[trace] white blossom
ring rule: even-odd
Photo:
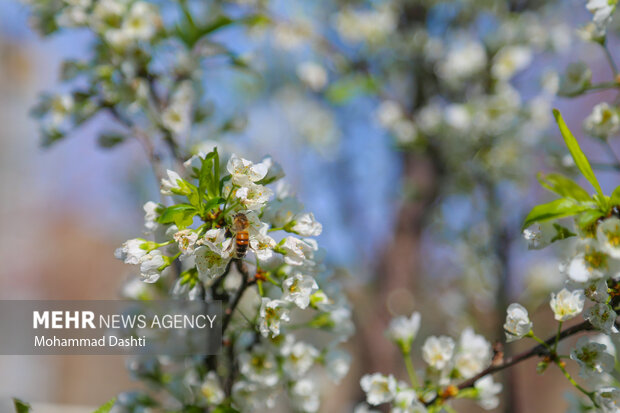
[[[413,312],[410,317],[400,316],[392,319],[386,333],[389,339],[399,345],[402,350],[407,353],[410,351],[411,343],[415,338],[419,330],[421,317],[418,312]]]
[[[332,346],[327,352],[324,358],[325,365],[329,376],[334,382],[338,383],[345,377],[348,372],[350,368],[351,362],[351,355],[346,352]]]
[[[523,230],[523,238],[527,241],[528,245],[528,249],[532,249],[536,250],[541,249],[549,245],[555,234],[553,226],[549,223],[541,223],[543,224],[536,223],[527,228]]]
[[[192,253],[195,247],[196,243],[198,239],[198,233],[190,229],[187,229],[176,232],[173,237],[177,243],[179,248],[183,254],[188,254]]]
[[[284,371],[291,377],[297,379],[303,377],[310,369],[319,355],[319,351],[313,346],[307,343],[300,341],[295,342],[293,336],[287,336],[286,340],[281,350],[281,353],[284,358],[283,365]]]
[[[513,303],[508,306],[506,321],[504,325],[504,328],[506,335],[507,342],[511,342],[519,339],[528,334],[532,327],[532,322],[530,321],[528,312],[524,307],[517,303]]]
[[[194,90],[190,81],[183,81],[176,89],[169,104],[162,113],[162,122],[165,127],[175,134],[179,135],[188,130],[191,124],[191,110],[194,97]]]
[[[615,10],[617,0],[588,0],[586,7],[593,15],[593,22],[597,30],[598,37],[604,37],[606,32],[607,27],[612,19],[612,15]]]
[[[336,15],[335,22],[336,29],[345,40],[352,42],[358,42],[365,41],[373,44],[383,41],[387,35],[395,29],[397,22],[397,17],[394,12],[390,7],[380,7],[375,9],[359,10],[346,9]]]
[[[108,22],[117,21],[122,19],[124,13],[126,13],[126,2],[117,0],[97,0],[95,4],[91,17],[91,25],[97,32],[103,32],[109,28]]]
[[[160,23],[160,17],[156,8],[154,5],[143,1],[136,1],[131,7],[123,23],[122,29],[126,38],[138,40],[150,40],[155,34]]]
[[[285,279],[282,284],[283,292],[282,298],[283,300],[295,303],[299,308],[304,309],[310,304],[310,296],[318,289],[318,285],[313,277],[298,272],[293,275]]]
[[[316,248],[309,240],[302,240],[288,235],[278,246],[284,255],[285,262],[290,265],[302,265],[305,261],[311,257]]]
[[[559,94],[567,96],[573,96],[578,94],[585,90],[590,84],[592,76],[592,72],[585,62],[577,62],[569,65],[560,80]]]
[[[599,241],[602,251],[606,253],[615,259],[620,259],[620,219],[614,217],[610,217],[598,224],[597,231],[597,240]]]
[[[174,171],[168,169],[166,172],[168,177],[161,180],[161,193],[164,195],[168,195],[170,196],[174,194],[174,191],[180,191],[182,190],[180,182],[183,181],[179,174]]]
[[[74,108],[74,100],[72,95],[68,94],[60,94],[62,95],[57,95],[52,98],[50,104],[51,121],[53,126],[59,126],[70,115]]]
[[[566,272],[570,279],[577,282],[588,282],[604,278],[616,276],[620,271],[620,266],[619,262],[606,254],[596,240],[589,239],[585,239],[580,242],[576,255],[571,260],[566,268]]]
[[[437,71],[440,76],[448,81],[460,81],[469,78],[484,69],[487,63],[487,57],[486,52],[482,44],[476,41],[468,40],[453,47],[442,61],[438,64]]]
[[[591,341],[588,337],[581,337],[576,344],[576,348],[571,352],[570,357],[578,363],[581,369],[579,375],[585,378],[591,378],[604,372],[608,372],[612,370],[615,362],[614,357],[609,354],[606,350],[606,345]]]
[[[584,312],[584,318],[589,321],[596,328],[603,331],[607,332],[611,332],[616,330],[614,324],[617,317],[616,313],[611,309],[609,305],[602,303],[597,303],[589,308]]]
[[[396,395],[397,387],[396,379],[392,375],[386,376],[379,373],[375,373],[371,375],[366,375],[362,377],[360,383],[362,388],[366,394],[368,404],[373,405],[377,405],[392,401]]]
[[[525,68],[532,62],[532,52],[530,48],[525,46],[505,46],[495,55],[491,71],[494,77],[501,80],[508,80],[516,73]]]
[[[610,107],[608,103],[604,102],[596,105],[593,109],[591,114],[584,120],[584,130],[590,135],[597,138],[606,139],[612,135],[616,134],[620,128],[620,117],[616,108]]]
[[[328,80],[327,72],[320,64],[313,62],[304,62],[297,66],[297,75],[303,83],[307,85],[311,89],[315,91],[319,91],[323,89],[326,85]]]
[[[620,412],[620,389],[616,387],[604,387],[599,389],[595,393],[595,400],[599,407],[601,413],[616,413]]]
[[[216,405],[222,403],[226,396],[223,390],[218,377],[214,371],[209,371],[206,376],[201,386],[200,390],[202,395],[205,399],[209,405]]]
[[[499,404],[499,398],[496,396],[502,391],[502,384],[494,382],[491,375],[488,375],[476,381],[474,385],[475,388],[478,392],[478,402],[483,409],[490,410],[495,409]]]
[[[309,379],[303,379],[296,382],[291,389],[291,398],[298,411],[310,413],[318,411],[320,405],[320,401],[318,391],[313,381]]]
[[[275,162],[271,156],[265,156],[258,165],[262,165],[262,167],[267,167],[267,174],[263,177],[261,181],[268,183],[275,182],[282,179],[285,175],[284,171],[282,167],[279,163]],[[278,188],[282,188],[279,185]]]
[[[551,308],[557,321],[566,321],[573,318],[583,311],[585,301],[584,290],[578,290],[570,291],[565,288],[563,288],[558,294],[552,293],[550,303]]]
[[[266,261],[270,259],[273,255],[273,250],[277,245],[274,239],[267,234],[268,230],[268,225],[264,223],[258,231],[251,231],[250,236],[250,249],[255,253],[257,258],[261,261]]]
[[[114,255],[116,259],[122,260],[127,264],[139,264],[142,257],[148,253],[147,249],[142,247],[147,244],[144,239],[136,238],[125,241],[120,247],[115,250]]]
[[[263,296],[260,311],[260,331],[263,336],[266,337],[271,333],[272,337],[277,337],[280,333],[280,324],[282,321],[287,322],[289,321],[289,311],[286,307],[286,302],[282,300],[272,300]]]
[[[263,207],[265,204],[274,193],[268,188],[262,185],[251,183],[247,183],[235,191],[235,195],[247,210],[257,210]]]
[[[390,413],[426,413],[427,410],[423,403],[419,401],[417,393],[412,389],[399,389],[394,399]]]
[[[322,225],[316,221],[313,213],[302,213],[297,215],[292,219],[293,224],[291,228],[291,231],[297,234],[305,237],[316,236],[320,235],[322,231]]]
[[[240,411],[258,411],[266,409],[272,409],[275,405],[275,399],[276,395],[273,388],[265,382],[259,383],[242,380],[233,384],[232,393],[233,405]],[[270,378],[273,376],[267,376]]]
[[[228,265],[230,258],[223,257],[222,254],[217,252],[206,246],[201,246],[194,249],[195,264],[200,278],[204,281],[216,278],[222,275]]]
[[[279,381],[278,364],[274,354],[265,346],[260,344],[253,347],[251,351],[239,354],[239,368],[241,373],[250,381],[266,386],[273,386]]]
[[[427,338],[422,348],[422,354],[424,361],[437,370],[441,370],[446,367],[452,358],[454,352],[455,346],[454,340],[447,336],[436,337],[435,335]]]
[[[244,186],[259,181],[265,177],[268,171],[268,165],[263,163],[255,164],[247,159],[241,158],[234,154],[232,154],[227,163],[227,170],[231,175],[233,184],[240,186]]]
[[[141,257],[139,261],[140,265],[140,271],[143,281],[150,283],[156,282],[159,278],[161,274],[160,268],[165,264],[164,258],[160,250],[156,250],[158,249],[152,251]]]
[[[481,335],[475,334],[472,328],[466,328],[461,334],[459,341],[459,348],[454,360],[454,366],[465,379],[470,378],[480,372],[490,364],[492,353],[492,348],[490,343]]]
[[[383,100],[377,109],[376,114],[378,120],[381,125],[386,128],[391,128],[400,120],[404,118],[404,112],[400,104],[395,101],[391,100]]]
[[[605,280],[599,280],[590,283],[584,290],[584,293],[587,298],[595,302],[600,303],[606,303],[609,297],[607,281]]]
[[[144,204],[143,209],[145,213],[144,220],[144,225],[146,230],[150,232],[154,231],[158,227],[158,223],[156,221],[159,215],[159,211],[162,207],[161,204],[156,203],[151,201],[149,201]]]

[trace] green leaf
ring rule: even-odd
[[[563,198],[548,203],[535,206],[526,217],[522,227],[524,229],[536,222],[542,222],[574,215],[593,208],[590,206],[579,204],[572,200]]]
[[[343,104],[352,99],[365,93],[371,93],[377,90],[377,86],[375,80],[371,76],[361,75],[355,75],[346,77],[336,82],[332,83],[326,91],[326,96],[329,101],[335,104]]]
[[[576,221],[578,226],[583,229],[586,229],[591,226],[594,222],[600,218],[604,217],[606,214],[599,210],[591,209],[583,212],[578,216]]]
[[[603,196],[603,193],[599,183],[590,165],[588,160],[581,149],[577,141],[565,123],[560,113],[557,109],[553,109],[553,113],[560,129],[560,131],[569,150],[577,166],[583,175],[591,184],[595,189],[599,195]]]
[[[201,37],[207,34],[209,34],[221,28],[223,28],[232,24],[236,21],[225,15],[220,15],[213,20],[208,23],[200,28],[199,31]]]
[[[185,228],[193,222],[193,217],[196,215],[197,211],[195,207],[191,205],[187,204],[178,204],[166,208],[158,219],[158,222],[165,224],[169,224],[173,223],[177,225],[181,229]]]
[[[112,399],[103,405],[93,412],[94,413],[106,413],[110,412],[116,401],[116,398],[114,398]]]
[[[611,205],[616,206],[616,205],[620,205],[620,186],[618,186],[613,192],[611,195],[610,200]]]
[[[262,14],[258,13],[259,14],[250,15],[242,19],[241,22],[248,27],[265,26],[272,23],[272,19],[266,14]]]
[[[31,410],[31,405],[17,398],[13,398],[13,401],[16,413],[29,413]]]
[[[220,197],[210,199],[204,206],[203,209],[206,213],[207,212],[214,208],[218,205],[225,202],[225,199],[224,199]]]
[[[42,139],[41,143],[44,148],[47,148],[51,146],[64,138],[65,138],[65,134],[54,127],[50,129],[46,129],[42,130]]]
[[[547,189],[558,194],[563,197],[573,199],[577,201],[585,202],[592,201],[592,199],[586,190],[584,189],[571,179],[560,174],[554,173],[546,174],[538,173],[537,178],[541,185]]]
[[[189,48],[193,48],[197,42],[207,35],[235,23],[237,21],[225,15],[220,15],[203,25],[197,24],[192,17],[192,13],[188,10],[186,6],[182,5],[182,10],[184,18],[183,24],[177,24],[175,28],[176,34]]]
[[[216,147],[214,150],[208,154],[206,156],[202,161],[202,163],[198,179],[199,179],[199,190],[201,194],[207,194],[212,198],[219,197],[220,193],[219,155]]]
[[[577,235],[565,227],[554,222],[553,226],[556,231],[556,234],[551,240],[552,243],[560,240],[566,239],[573,236]]]
[[[125,141],[126,137],[125,135],[119,133],[115,133],[111,132],[112,133],[103,133],[99,135],[98,140],[98,145],[103,148],[107,149],[111,149]]]

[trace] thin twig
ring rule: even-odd
[[[222,325],[222,333],[224,333],[230,322],[232,318],[234,312],[236,308],[240,302],[243,295],[245,291],[252,283],[247,268],[242,260],[235,259],[235,264],[237,269],[242,277],[242,282],[228,308],[226,309]]]
[[[492,365],[487,368],[473,377],[462,382],[456,387],[460,390],[473,387],[478,380],[486,376],[503,370],[521,362],[536,356],[545,356],[550,354],[549,347],[553,345],[556,339],[556,335],[545,340],[544,344],[539,344],[526,351],[518,354],[505,360],[499,364]],[[594,328],[588,320],[568,328],[557,335],[558,342],[559,341],[583,331],[593,330]],[[439,400],[445,400],[445,398],[437,397],[425,404],[428,406],[433,404]]]

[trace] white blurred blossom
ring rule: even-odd
[[[454,341],[451,337],[445,336],[436,337],[432,336],[426,339],[422,348],[422,356],[425,362],[435,369],[440,370],[447,366],[451,360],[454,353],[455,345]]]
[[[392,375],[387,376],[377,373],[370,375],[366,375],[362,377],[360,383],[362,388],[366,394],[367,398],[367,402],[371,405],[377,405],[392,401],[396,395],[397,387],[396,379]]]
[[[593,109],[591,114],[584,120],[584,129],[589,135],[603,139],[606,139],[612,135],[616,134],[620,128],[620,117],[616,108],[610,107],[608,103],[603,102],[596,105]]]
[[[506,335],[507,342],[511,342],[520,339],[530,332],[532,328],[532,322],[530,321],[528,312],[524,307],[517,303],[513,303],[508,306],[506,321],[504,325],[504,328]]]

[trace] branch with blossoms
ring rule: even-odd
[[[144,235],[124,242],[114,255],[135,268],[139,275],[124,288],[124,296],[137,299],[164,298],[223,302],[222,353],[214,356],[176,359],[157,357],[132,359],[128,365],[132,375],[148,384],[156,392],[126,392],[102,407],[101,411],[153,409],[189,412],[233,412],[272,408],[283,393],[290,410],[316,412],[321,404],[316,378],[326,374],[336,383],[347,373],[351,357],[338,345],[353,333],[349,305],[323,259],[324,253],[315,239],[323,229],[283,181],[284,171],[268,156],[258,163],[221,151],[221,146],[202,142],[193,132],[217,137],[238,128],[240,116],[217,120],[212,117],[213,106],[204,93],[204,62],[223,60],[230,69],[252,70],[215,33],[231,25],[249,29],[269,22],[260,5],[248,6],[216,1],[209,3],[184,0],[155,3],[141,0],[63,1],[28,0],[35,26],[43,36],[75,28],[86,29],[93,37],[92,52],[88,59],[64,61],[61,76],[66,93],[44,95],[33,112],[40,120],[44,146],[54,144],[96,116],[111,116],[114,122],[98,135],[99,146],[113,148],[133,138],[142,145],[160,186],[160,202],[150,201],[144,205]]]
[[[304,411],[315,411],[320,403],[313,383],[305,377],[316,363],[326,365],[338,381],[346,371],[348,358],[336,345],[352,333],[350,310],[325,269],[317,242],[309,238],[320,234],[322,227],[311,213],[303,212],[301,205],[282,184],[274,192],[269,186],[279,182],[283,175],[280,167],[268,157],[258,164],[231,154],[222,174],[218,150],[205,154],[196,155],[185,163],[184,177],[169,169],[161,187],[161,193],[174,201],[169,207],[153,203],[147,204],[146,228],[150,237],[128,240],[116,252],[117,258],[140,267],[141,278],[149,284],[167,276],[172,263],[178,261],[181,269],[172,291],[173,296],[183,298],[203,297],[208,302],[215,297],[223,297],[225,308],[222,324],[226,357],[207,356],[204,365],[205,371],[197,370],[203,377],[190,384],[202,396],[184,403],[200,407],[246,410],[253,406],[271,407],[280,391],[285,390],[297,408]],[[319,329],[331,333],[333,340],[320,350],[312,344],[297,340],[292,333],[305,329]],[[240,216],[248,223],[244,228],[236,227]],[[248,238],[241,238],[240,232],[245,232]]]
[[[505,359],[500,345],[492,349],[491,344],[470,329],[464,330],[458,344],[449,336],[427,337],[422,347],[422,358],[427,363],[422,382],[412,364],[411,347],[420,325],[420,316],[415,312],[410,318],[400,317],[393,320],[386,335],[398,346],[404,358],[409,378],[409,384],[378,373],[362,377],[361,385],[367,396],[367,403],[371,405],[390,404],[393,412],[438,412],[444,409],[453,410],[448,404],[452,399],[473,398],[486,410],[498,407],[501,384],[494,383],[491,375],[514,366],[533,357],[542,357],[536,370],[542,374],[551,364],[559,368],[569,383],[588,399],[587,408],[605,412],[616,412],[620,402],[620,388],[609,385],[616,360],[608,348],[609,338],[581,336],[570,354],[562,354],[558,347],[561,341],[580,333],[596,330],[608,337],[618,332],[616,325],[620,296],[618,280],[620,276],[620,221],[620,186],[610,196],[604,195],[588,160],[558,111],[554,111],[559,128],[575,163],[584,177],[597,192],[592,195],[570,178],[557,174],[547,175],[541,182],[543,186],[562,198],[534,207],[524,221],[524,235],[533,248],[540,248],[553,242],[562,242],[566,239],[579,236],[576,255],[562,267],[567,278],[566,287],[551,295],[550,306],[558,323],[557,333],[545,340],[540,339],[535,333],[527,310],[517,302],[509,305],[504,326],[507,342],[528,338],[539,343],[529,350]],[[565,359],[574,360],[580,367],[579,377],[591,382],[604,384],[590,390],[567,371]],[[562,330],[563,324],[582,313],[586,321]],[[555,221],[574,216],[575,233]],[[541,230],[540,225],[549,225],[551,230]],[[586,309],[586,298],[591,304]]]

